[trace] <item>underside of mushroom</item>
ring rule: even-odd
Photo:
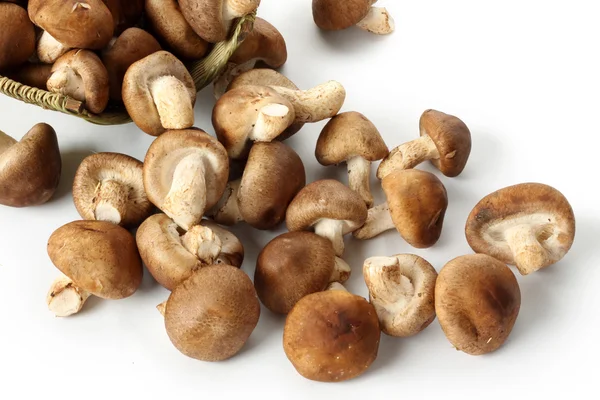
[[[207,211],[207,216],[211,217],[217,223],[229,226],[234,225],[239,222],[244,221],[238,205],[238,194],[241,183],[241,178],[233,181],[228,182],[227,186],[223,195],[217,204],[211,209]]]
[[[395,31],[395,21],[385,7],[371,7],[366,17],[357,23],[356,26],[368,32],[380,35],[386,35]],[[372,0],[372,4],[376,2],[378,0]]]
[[[367,220],[364,225],[352,233],[355,238],[365,240],[373,238],[388,230],[395,229],[395,225],[392,219],[388,203],[385,202],[368,210]]]
[[[63,275],[59,277],[53,282],[47,295],[46,301],[49,309],[51,311],[58,317],[66,317],[78,313],[82,308],[87,299],[88,299],[91,294],[76,286],[72,280]]]

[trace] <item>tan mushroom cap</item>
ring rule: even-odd
[[[465,230],[468,243],[475,252],[487,254],[507,264],[515,265],[523,276],[556,263],[568,253],[574,241],[576,225],[573,209],[563,194],[551,186],[539,183],[523,183],[506,187],[488,195],[478,202],[468,217]]]
[[[76,207],[81,217],[87,220],[102,220],[115,223],[125,227],[135,227],[139,225],[152,213],[154,206],[148,199],[145,192],[143,181],[143,162],[124,154],[114,153],[96,153],[85,158],[79,166],[75,175],[73,186],[73,199]]]
[[[395,23],[393,19],[386,9],[381,7],[371,7],[378,0],[313,0],[312,5],[313,18],[316,25],[321,29],[331,31],[343,30],[355,25],[360,28],[371,33],[382,35],[388,34],[393,32],[395,28]]]
[[[112,223],[101,221],[74,221],[63,226],[55,231],[51,236],[48,242],[48,253],[52,262],[59,270],[73,281],[76,286],[98,297],[106,299],[120,299],[128,297],[134,294],[141,283],[142,277],[142,265],[133,236],[125,229]]]
[[[88,0],[84,1],[72,0],[29,0],[28,5],[28,13],[32,22],[47,32],[58,41],[69,48],[87,49],[98,50],[104,48],[112,38],[114,31],[113,16],[102,0]]]
[[[85,103],[85,107],[93,113],[100,114],[106,107],[109,100],[109,78],[108,73],[104,65],[98,56],[93,52],[86,50],[71,50],[59,58],[54,64],[52,68],[52,74],[46,83],[49,91],[68,96]]]
[[[371,366],[378,354],[381,332],[376,312],[373,306],[362,297],[350,293],[344,290],[329,290],[310,294],[298,301],[286,318],[283,339],[283,346],[287,357],[300,375],[310,380],[326,382],[337,382],[352,379],[362,374]]]
[[[226,265],[204,267],[195,272],[185,281],[173,290],[167,302],[165,312],[165,325],[168,336],[175,347],[185,356],[204,361],[221,361],[232,357],[240,351],[249,338],[258,323],[260,312],[260,305],[252,282],[246,273],[235,267]]]
[[[25,9],[15,4],[7,3],[0,3],[0,25],[3,29],[0,33],[0,71],[18,66],[26,62],[29,57],[35,52],[35,46],[36,38],[34,26],[31,22]]]
[[[456,349],[472,355],[480,355],[496,351],[510,335],[519,313],[521,302],[521,295],[519,285],[512,271],[503,263],[487,255],[479,254],[459,257],[447,263],[440,272],[435,286],[435,306],[437,317],[446,336]]]
[[[127,29],[136,25],[140,20],[144,11],[144,0],[103,0],[109,9],[113,18],[115,29],[115,34],[118,35]]]
[[[13,207],[25,207],[39,205],[48,201],[54,194],[59,183],[62,170],[62,162],[56,133],[52,127],[43,123],[35,125],[19,142],[0,131],[0,204]]]
[[[285,41],[281,33],[274,26],[264,19],[257,17],[254,23],[253,30],[233,54],[229,61],[236,64],[243,64],[251,60],[261,61],[272,68],[280,68],[287,60],[287,49]]]
[[[39,63],[27,63],[10,71],[7,75],[14,80],[28,86],[38,88],[43,90],[47,90],[47,81],[51,75],[52,65]]]

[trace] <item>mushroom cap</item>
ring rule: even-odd
[[[251,60],[255,60],[263,62],[272,68],[280,68],[287,60],[287,49],[285,41],[282,35],[274,26],[264,19],[257,17],[254,23],[253,29],[251,32],[234,53],[228,61],[237,64],[243,64]]]
[[[98,297],[106,299],[120,299],[128,297],[134,294],[142,281],[142,264],[136,246],[134,237],[125,229],[113,223],[101,221],[74,221],[63,226],[54,231],[48,242],[48,253],[52,262],[61,272],[72,280],[76,286]]]
[[[422,115],[420,119],[420,136],[429,136],[433,141],[441,157],[431,160],[432,164],[437,168],[445,175],[449,177],[454,177],[459,175],[464,169],[470,155],[471,149],[471,135],[469,129],[463,121],[456,117],[436,110],[426,110]]]
[[[333,117],[324,127],[318,139],[315,152],[315,155],[319,163],[325,166],[338,164],[346,161],[354,157],[360,157],[372,162],[383,159],[389,152],[388,148],[374,124],[362,114],[357,112],[344,112]]]
[[[2,26],[2,31],[0,34],[0,71],[18,66],[26,62],[29,57],[35,52],[36,40],[36,36],[34,26],[31,22],[25,9],[15,4],[9,3],[0,3],[0,26]]]
[[[325,290],[333,273],[335,262],[335,254],[331,242],[327,239],[310,232],[288,232],[276,237],[265,246],[258,256],[254,278],[254,284],[261,302],[274,313],[287,314],[299,300],[309,294]]]
[[[113,18],[115,28],[114,29],[114,34],[118,35],[127,29],[136,25],[140,20],[144,11],[144,0],[102,0],[107,6]]]
[[[446,211],[448,206],[448,199],[447,192],[442,182],[432,173],[416,169],[398,170],[386,175],[382,181],[382,187],[386,196],[393,222],[401,236],[412,246],[416,248],[427,248],[433,246],[440,238]]]
[[[196,34],[184,17],[176,0],[146,0],[146,15],[153,32],[171,49],[174,54],[182,58],[187,59],[197,60],[205,56],[209,46],[206,41]]]
[[[43,204],[53,196],[59,183],[62,170],[62,161],[56,133],[50,125],[43,123],[36,124],[19,142],[1,132],[0,133],[0,204],[13,207],[25,207]]]
[[[519,313],[521,301],[520,289],[515,276],[505,264],[487,255],[477,254],[458,257],[447,263],[440,272],[435,286],[435,310],[442,329],[450,342],[459,350],[472,355],[481,355],[495,351],[505,342],[512,330]]]
[[[76,207],[81,217],[87,220],[95,220],[96,202],[98,198],[98,192],[103,182],[114,181],[126,188],[128,195],[125,214],[121,216],[120,225],[127,227],[134,227],[139,225],[153,212],[154,206],[148,199],[145,192],[143,181],[143,162],[124,154],[106,152],[93,154],[85,158],[79,166],[75,175],[73,186],[73,199]]]
[[[347,0],[343,1],[337,0],[313,0],[312,5],[313,18],[315,23],[320,29],[327,30],[342,30],[355,25],[367,16],[373,2],[372,0]]]
[[[168,336],[175,347],[186,356],[204,361],[219,361],[227,359],[238,353],[244,345],[257,325],[260,314],[260,304],[253,285],[248,275],[236,267],[225,265],[213,265],[198,270],[173,290],[166,304],[165,317],[165,325]]]
[[[153,36],[144,30],[135,27],[126,29],[116,40],[113,45],[106,49],[102,54],[102,60],[107,70],[109,76],[110,92],[110,100],[122,102],[122,89],[123,81],[126,71],[133,63],[154,53],[161,50],[161,46]]]
[[[224,264],[233,266],[239,268],[241,267],[244,259],[244,248],[242,243],[236,235],[214,222],[205,219],[201,221],[201,225],[209,228],[218,236],[221,242],[221,251],[214,264]]]
[[[307,295],[297,302],[286,318],[283,340],[284,351],[298,373],[307,379],[324,382],[337,382],[352,379],[364,373],[377,357],[381,332],[376,312],[373,306],[363,298],[343,290],[328,290]]]
[[[86,0],[85,2],[76,0],[29,0],[28,5],[28,13],[32,22],[47,32],[58,41],[64,45],[71,48],[99,50],[105,47],[113,37],[114,29],[113,15],[102,0]]]
[[[183,63],[172,54],[162,50],[154,53],[132,64],[128,69],[124,76],[122,92],[123,101],[129,114],[139,128],[150,135],[158,136],[167,131],[163,126],[150,89],[150,84],[156,79],[167,76],[172,76],[182,82],[188,92],[193,106],[196,100],[196,88],[193,79]]]
[[[7,74],[10,78],[25,85],[45,90],[47,90],[47,82],[52,73],[51,71],[53,66],[49,64],[37,63],[26,63],[17,68],[15,68],[8,73]]]
[[[292,148],[280,142],[261,143],[253,144],[250,151],[248,161],[245,167],[238,194],[238,204],[240,212],[245,222],[257,229],[265,230],[274,228],[285,219],[286,211],[289,204],[299,191],[305,186],[306,180],[305,170],[302,160]]]
[[[286,223],[289,231],[307,230],[316,223],[323,219],[328,219],[344,221],[343,234],[347,234],[361,227],[366,221],[368,212],[365,203],[358,194],[338,181],[330,179],[323,179],[308,184],[297,194],[288,207],[286,215]]]
[[[536,238],[547,253],[546,262],[539,269],[555,263],[564,257],[570,249],[574,240],[576,228],[575,216],[572,207],[563,194],[553,187],[539,183],[522,183],[503,188],[488,195],[478,202],[468,217],[465,230],[468,243],[475,252],[487,254],[507,264],[516,265],[515,259],[505,237],[505,231],[523,224],[536,233]]]

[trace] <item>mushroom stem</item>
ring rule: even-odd
[[[158,311],[163,317],[165,316],[167,301],[165,301],[156,306],[156,307]]]
[[[356,26],[368,32],[380,35],[386,35],[395,31],[395,24],[394,20],[385,7],[371,7],[367,16],[356,24]]]
[[[207,216],[210,216],[216,222],[223,225],[231,226],[243,220],[238,204],[238,193],[241,183],[241,179],[236,179],[238,180],[228,182],[227,186],[223,195],[217,204],[212,209],[207,212]]]
[[[395,225],[391,217],[388,203],[386,202],[368,210],[367,220],[363,226],[352,233],[355,238],[363,240],[370,239],[388,230],[394,229]]]
[[[222,243],[220,239],[210,228],[200,225],[195,225],[181,238],[183,246],[191,253],[204,263],[210,265],[215,261],[221,252],[222,247]]]
[[[95,220],[113,222],[111,223],[120,224],[126,213],[128,200],[129,200],[129,187],[126,186],[117,181],[108,179],[100,182],[96,189],[96,194],[94,198],[95,207],[94,212]]]
[[[347,290],[341,283],[337,282],[331,282],[327,287],[325,290],[332,290],[347,291]]]
[[[344,221],[329,219],[322,219],[314,225],[314,230],[317,235],[324,237],[330,240],[332,243],[335,253],[338,257],[342,255],[344,250],[343,229]]]
[[[193,105],[188,90],[182,81],[173,76],[161,76],[150,84],[149,88],[158,112],[162,126],[166,129],[185,129],[194,125],[194,114]]]
[[[53,312],[58,317],[66,317],[79,312],[90,295],[90,293],[76,286],[71,279],[63,275],[54,280],[47,295],[47,303],[49,310]]]
[[[371,297],[377,299],[377,310],[379,314],[381,311],[390,312],[395,315],[401,315],[409,303],[409,301],[415,294],[415,289],[410,277],[403,274],[402,267],[397,257],[373,257],[366,260],[363,267],[363,275]]]
[[[295,90],[279,86],[273,86],[271,87],[293,104],[295,111],[295,122],[306,122],[304,123],[317,122],[330,118],[337,114],[343,105],[346,96],[346,92],[343,86],[337,81],[330,81],[305,91],[299,90]]]
[[[69,51],[71,48],[65,46],[57,40],[46,31],[44,31],[40,37],[37,46],[37,56],[39,60],[43,63],[49,64],[53,64],[56,60]]]
[[[251,140],[259,142],[270,142],[276,138],[294,122],[294,113],[287,106],[276,103],[272,103],[261,108],[256,121],[248,137]]]
[[[335,257],[335,263],[333,272],[329,282],[337,282],[342,283],[346,282],[349,278],[351,274],[351,267],[343,259],[339,257]]]
[[[374,200],[370,190],[370,182],[371,162],[360,156],[356,156],[347,161],[347,166],[349,178],[349,187],[360,195],[365,202],[368,208],[372,208]]]
[[[13,138],[2,131],[0,131],[0,156],[5,151],[18,142]]]
[[[229,85],[233,79],[245,72],[249,71],[255,67],[257,60],[253,59],[241,64],[229,63],[228,62],[224,70],[220,75],[215,81],[213,85],[213,93],[216,100],[217,100],[226,92]]]
[[[401,145],[393,149],[385,159],[381,162],[377,172],[377,178],[382,179],[390,173],[396,170],[400,170],[411,169],[420,164],[428,160],[439,158],[439,151],[429,135],[424,135],[419,138]]]
[[[505,238],[513,254],[513,257],[517,268],[522,275],[527,275],[547,265],[548,265],[548,251],[542,245],[538,239],[538,232],[527,224],[522,224],[513,227],[505,231]]]
[[[65,67],[53,72],[47,82],[47,87],[49,91],[72,97],[74,99],[82,102],[85,101],[85,91],[83,79],[75,70],[69,67]]]

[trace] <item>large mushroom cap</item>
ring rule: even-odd
[[[507,264],[516,265],[521,274],[527,274],[558,262],[567,254],[573,244],[576,228],[574,212],[566,197],[553,187],[538,183],[524,183],[502,188],[486,196],[471,211],[466,224],[466,238],[474,252],[487,254]]]
[[[59,183],[62,170],[62,161],[56,134],[52,127],[43,123],[35,125],[19,142],[0,131],[0,204],[13,207],[24,207],[42,204],[48,201],[54,194]]]
[[[18,5],[9,3],[0,3],[0,25],[2,30],[0,33],[0,71],[18,66],[24,63],[34,53],[36,38],[34,27],[29,18],[26,10]]]
[[[355,25],[366,17],[371,7],[373,0],[313,0],[312,5],[313,18],[315,23],[320,29],[327,30],[340,30],[348,28]]]
[[[446,264],[439,273],[435,289],[435,310],[442,329],[450,342],[459,350],[472,355],[479,355],[495,351],[504,343],[510,334],[517,318],[520,309],[521,297],[519,285],[513,273],[505,264],[487,255],[479,254],[458,257]]]
[[[107,6],[113,18],[115,28],[114,29],[117,35],[134,26],[139,22],[144,11],[144,0],[102,0]]]
[[[165,325],[168,336],[175,347],[186,356],[205,361],[219,361],[227,359],[238,353],[244,345],[257,325],[260,313],[260,305],[252,281],[243,271],[232,266],[220,265],[205,267],[195,272],[185,281],[173,290],[167,302],[165,312]]]
[[[238,48],[228,61],[237,64],[243,64],[251,60],[261,61],[272,68],[280,68],[287,60],[287,49],[285,41],[282,35],[274,26],[264,19],[257,17],[254,23],[253,30]]]
[[[142,277],[142,265],[133,236],[125,229],[112,223],[101,221],[74,221],[59,228],[51,236],[48,242],[48,253],[52,262],[61,272],[72,280],[76,286],[98,297],[106,299],[120,299],[128,297],[134,294],[141,283]]]

